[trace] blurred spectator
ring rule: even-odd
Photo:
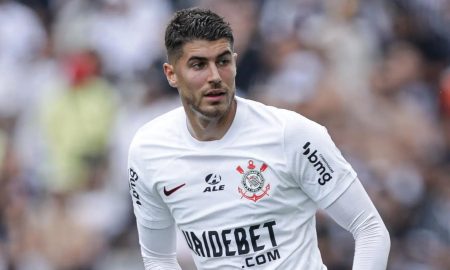
[[[323,99],[328,99],[328,95],[335,97],[334,102],[338,103],[339,109],[343,113],[342,117],[364,122],[370,121],[370,114],[367,110],[372,104],[372,97],[370,92],[369,79],[373,70],[376,58],[379,52],[375,31],[371,26],[368,19],[362,16],[361,10],[365,2],[356,0],[340,0],[336,1],[325,1],[322,13],[313,16],[305,21],[305,30],[300,32],[300,37],[304,39],[306,43],[320,51],[326,65],[325,85],[320,90],[325,92]],[[320,106],[316,111],[326,110],[325,106]]]
[[[267,1],[262,8],[261,17],[259,25],[259,29],[263,43],[260,47],[264,66],[262,69],[263,72],[258,81],[253,84],[250,90],[251,95],[260,100],[275,105],[296,110],[299,105],[308,102],[316,94],[319,87],[319,79],[323,74],[323,66],[322,59],[318,52],[304,42],[306,41],[296,35],[303,29],[305,20],[315,15],[319,6],[313,1],[288,1],[283,5],[278,5],[277,1]],[[282,12],[287,16],[277,16],[278,12]]]
[[[35,55],[42,47],[44,43],[44,32],[41,23],[35,13],[27,7],[15,1],[7,0],[0,0],[0,36],[2,37],[0,40],[0,64],[13,66],[26,64],[28,61],[32,60]]]
[[[104,65],[106,74],[120,78],[128,78],[146,70],[150,64],[164,56],[163,43],[164,27],[170,17],[171,7],[166,0],[154,0],[150,1],[142,0],[97,0],[100,2],[93,15],[91,29],[89,36],[92,46],[98,51]]]
[[[29,62],[23,69],[25,74],[27,74],[26,79],[19,82],[17,89],[23,93],[23,109],[18,113],[14,133],[14,147],[21,162],[22,176],[29,185],[33,192],[44,189],[45,185],[43,183],[48,175],[48,167],[45,162],[37,163],[36,160],[47,160],[47,142],[44,135],[42,119],[41,115],[43,106],[47,103],[49,99],[53,99],[68,87],[68,80],[66,75],[62,70],[61,64],[54,52],[53,43],[51,39],[51,33],[46,35],[46,44],[33,60]]]
[[[51,191],[64,192],[85,188],[87,184],[89,168],[107,160],[107,146],[109,131],[112,127],[116,107],[115,92],[111,87],[100,75],[100,61],[95,51],[83,51],[77,54],[72,55],[66,59],[65,67],[69,77],[70,87],[45,105],[43,115],[46,135],[49,146],[50,159],[53,165],[48,187]]]
[[[439,157],[437,145],[440,145],[441,134],[437,125],[436,105],[433,101],[431,86],[424,79],[425,65],[419,52],[413,47],[405,43],[393,43],[387,53],[385,61],[380,68],[378,73],[374,73],[374,92],[377,98],[377,108],[381,109],[380,114],[383,113],[390,115],[389,120],[383,117],[380,119],[391,134],[390,139],[398,141],[395,144],[396,149],[404,149],[398,153],[409,153],[414,155],[407,158],[418,158],[424,161],[433,159],[433,156]],[[387,122],[392,122],[390,127]],[[410,136],[413,132],[414,136]]]
[[[98,0],[91,1],[85,0],[69,0],[67,1],[58,1],[57,7],[54,9],[57,11],[54,17],[54,23],[50,28],[52,29],[54,42],[55,50],[58,55],[63,55],[75,53],[81,50],[84,50],[92,47],[89,41],[89,34],[92,28],[92,22],[94,14],[94,9],[98,4]]]
[[[440,85],[441,92],[440,93],[440,103],[442,111],[444,118],[446,118],[450,117],[450,65],[443,73],[441,78]]]
[[[0,117],[11,116],[17,113],[22,105],[23,93],[16,90],[19,86],[22,77],[25,76],[23,68],[26,67],[27,63],[33,59],[43,47],[45,43],[45,34],[42,25],[35,14],[27,7],[15,1],[5,0],[0,0]]]

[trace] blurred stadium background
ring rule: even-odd
[[[391,234],[392,244],[388,270],[449,270],[450,263],[450,0],[221,0],[171,0],[0,0],[0,270],[143,270],[129,194],[126,165],[128,145],[137,127],[179,104],[176,91],[168,87],[160,67],[164,60],[163,34],[166,23],[174,10],[191,6],[209,7],[228,19],[235,30],[238,67],[237,84],[239,95],[294,110],[326,126],[342,152],[353,165],[384,219]],[[318,233],[324,260],[331,270],[351,269],[354,239],[323,214],[318,213]],[[189,254],[180,238],[180,260],[185,270],[193,269]]]

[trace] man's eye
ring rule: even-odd
[[[230,60],[228,59],[221,59],[221,61],[220,59],[218,63],[220,66],[224,66],[229,64],[230,62]]]
[[[201,62],[194,62],[196,63],[192,63],[191,66],[192,68],[197,69],[201,69],[205,67],[205,63]]]

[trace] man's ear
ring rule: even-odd
[[[174,71],[174,66],[170,64],[166,63],[163,64],[163,68],[164,74],[165,74],[167,79],[170,86],[175,88],[178,86],[177,83],[177,77]]]

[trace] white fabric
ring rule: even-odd
[[[147,257],[143,257],[144,264],[145,270],[181,270],[181,268],[178,264],[175,256],[171,256],[170,258],[166,258],[163,256],[158,255],[154,255],[154,256]]]
[[[157,229],[153,229],[146,227],[139,223],[137,223],[137,227],[139,235],[139,242],[141,246],[141,252],[144,257],[153,254],[157,254],[167,256],[172,256],[176,255],[176,230],[174,224],[166,228]]]
[[[353,234],[355,241],[355,252],[352,270],[385,270],[387,266],[387,261],[390,248],[390,239],[389,234],[381,218],[359,180],[357,180],[334,202],[326,209],[327,213],[341,226]]]
[[[143,259],[145,270],[172,270],[181,269],[177,262],[176,253],[176,235],[175,226],[173,225],[166,228],[158,229],[154,229],[148,228],[138,223],[137,225],[139,236],[139,242],[141,246],[141,252]]]
[[[231,269],[255,267],[259,269],[325,269],[318,247],[315,223],[315,214],[318,208],[326,208],[342,195],[356,178],[356,174],[340,153],[323,127],[296,113],[267,106],[253,101],[237,98],[238,105],[236,116],[229,130],[221,140],[211,141],[197,141],[189,134],[183,109],[179,108],[153,120],[138,131],[132,142],[129,153],[130,185],[135,215],[139,224],[152,229],[164,229],[176,223],[184,235],[198,269]],[[177,189],[169,195],[163,192]]]

